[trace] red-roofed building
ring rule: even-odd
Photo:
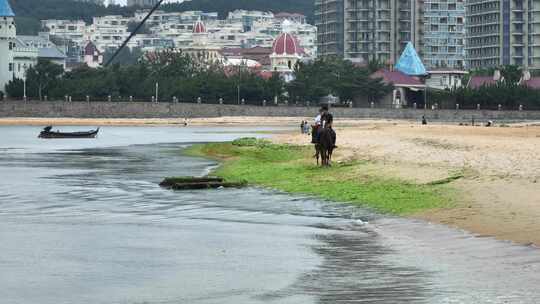
[[[224,48],[221,52],[224,57],[229,58],[233,58],[248,59],[256,61],[260,63],[263,68],[270,69],[271,66],[270,57],[269,57],[272,53],[272,48],[268,47],[262,47],[259,46],[251,48]]]
[[[540,89],[540,77],[531,77],[531,75],[529,71],[523,71],[523,74],[519,82],[519,84],[527,87],[533,89]]]
[[[292,73],[297,62],[302,58],[303,50],[299,45],[298,40],[294,36],[289,33],[282,33],[274,41],[272,49],[272,54],[268,57],[270,57],[271,65],[272,70],[277,72],[284,73]]]
[[[192,43],[187,47],[182,47],[181,50],[190,57],[196,62],[203,65],[208,65],[220,62],[224,59],[221,53],[221,47],[208,43],[208,33],[205,24],[200,20],[195,22],[193,26]]]
[[[92,41],[88,41],[84,49],[84,61],[88,67],[95,68],[99,67],[103,62],[103,55]]]
[[[397,86],[402,87],[412,87],[425,88],[425,84],[416,77],[407,75],[399,71],[380,70],[371,75],[372,78],[382,78],[383,82],[388,84],[392,84],[397,87]]]
[[[372,78],[380,78],[385,84],[393,85],[394,90],[380,101],[378,106],[381,107],[394,108],[411,107],[414,102],[419,107],[423,106],[424,100],[424,93],[426,86],[422,80],[418,77],[407,75],[399,71],[380,70],[369,76]],[[361,97],[356,102],[362,102]],[[364,102],[369,103],[366,99]]]
[[[498,80],[494,79],[494,77],[492,76],[471,76],[468,83],[468,87],[473,89],[477,89],[484,86],[492,86],[497,84]]]
[[[273,76],[274,72],[270,71],[261,71],[257,74],[262,78],[265,79],[269,79]]]
[[[484,86],[491,86],[495,85],[500,81],[504,81],[504,76],[503,78],[499,70],[496,70],[493,76],[471,76],[467,85],[468,88],[477,89]]]
[[[540,89],[540,77],[533,77],[529,79],[521,81],[520,84],[528,87],[532,89]]]
[[[196,22],[193,27],[193,33],[196,34],[206,33],[207,32],[205,24],[201,21],[200,20]]]

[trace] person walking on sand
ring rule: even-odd
[[[305,121],[304,124],[304,133],[309,135],[309,125],[308,121]]]
[[[303,120],[302,119],[300,127],[302,135],[303,134],[304,134],[305,121]]]

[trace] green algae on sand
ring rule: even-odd
[[[448,207],[452,201],[452,190],[446,185],[417,184],[395,178],[388,178],[378,175],[370,174],[368,170],[363,171],[369,164],[364,161],[354,161],[343,163],[334,163],[333,167],[323,168],[316,166],[312,147],[306,146],[275,144],[267,140],[251,138],[243,138],[227,143],[216,143],[200,144],[189,147],[184,151],[185,155],[208,157],[221,161],[222,165],[216,169],[212,174],[221,177],[230,182],[247,180],[249,184],[272,188],[286,192],[313,195],[321,198],[339,202],[346,202],[374,209],[379,212],[403,215],[412,214],[423,210],[435,208]]]

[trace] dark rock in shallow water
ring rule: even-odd
[[[176,184],[189,183],[197,183],[218,182],[223,182],[223,179],[218,177],[168,177],[163,180],[159,185],[163,187],[171,187]]]
[[[178,183],[172,186],[171,188],[175,190],[181,190],[204,189],[209,189],[222,188],[220,187],[227,188],[238,188],[243,187],[247,184],[245,183],[241,183],[221,182],[203,182],[199,183]]]
[[[176,190],[186,190],[203,189],[228,188],[237,188],[246,186],[247,182],[244,181],[240,182],[224,182],[223,178],[215,177],[204,177],[200,178],[196,177],[174,177],[172,178],[165,178],[160,184],[160,186]]]

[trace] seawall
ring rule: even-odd
[[[179,118],[183,117],[194,118],[206,118],[228,116],[248,116],[311,117],[316,113],[317,107],[273,106],[228,105],[208,104],[184,103],[119,102],[73,102],[51,101],[43,102],[1,101],[0,106],[0,117],[35,117],[54,118],[59,117],[82,118]],[[513,121],[540,120],[540,111],[513,111],[473,110],[433,110],[411,109],[363,108],[333,108],[332,111],[337,118],[378,119],[392,119],[419,120],[423,114],[429,121],[454,122],[469,122],[473,118],[478,121],[492,120],[501,121]]]

